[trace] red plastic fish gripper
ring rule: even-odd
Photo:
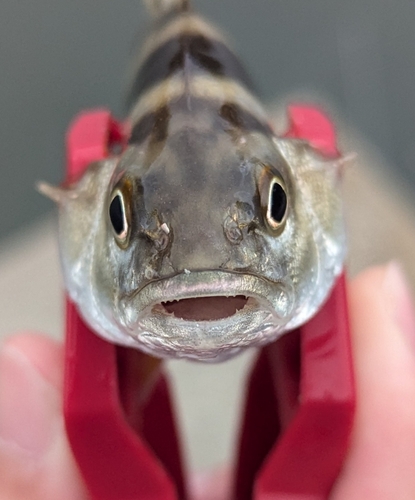
[[[339,472],[346,454],[355,409],[355,396],[344,275],[338,281],[330,297],[317,315],[301,328],[284,336],[276,342],[262,349],[250,376],[236,462],[232,500],[323,500],[327,498]],[[146,356],[137,351],[115,346],[101,339],[86,326],[71,301],[67,298],[66,345],[64,412],[68,439],[92,500],[186,500],[188,496],[166,378],[161,375],[145,407],[133,403],[139,398],[140,372],[137,368]],[[82,113],[70,127],[67,142],[67,180],[76,180],[90,163],[108,157],[114,145],[125,145],[128,134],[127,127],[116,121],[106,109]],[[334,157],[338,156],[334,127],[319,109],[298,104],[289,108],[290,127],[286,135],[307,140],[325,155]]]

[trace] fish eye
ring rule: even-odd
[[[111,198],[111,201],[109,205],[109,217],[114,233],[117,243],[121,245],[122,247],[126,245],[128,241],[129,231],[129,226],[127,218],[126,206],[123,194],[119,189],[115,189]]]
[[[267,221],[269,225],[272,229],[279,229],[282,224],[283,224],[287,210],[287,197],[286,192],[279,178],[274,177],[270,183],[266,216]]]
[[[287,218],[287,214],[289,210],[289,203],[288,194],[285,181],[279,172],[276,172],[274,168],[268,165],[260,164],[258,169],[257,184],[258,188],[260,205],[265,226],[272,235],[277,236],[283,231]]]

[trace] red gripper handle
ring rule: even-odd
[[[355,409],[355,393],[346,295],[345,280],[343,275],[337,282],[331,295],[317,315],[301,328],[282,337],[276,342],[263,349],[250,376],[243,424],[240,438],[233,496],[234,500],[326,500],[343,463],[347,451]],[[334,126],[323,112],[312,106],[296,105],[289,107],[290,128],[285,136],[306,139],[326,157],[338,157]]]
[[[119,358],[125,364],[133,366],[141,361],[144,355],[136,351],[119,348],[103,340],[93,333],[80,317],[73,303],[67,297],[64,405],[65,424],[70,445],[92,500],[173,500],[186,498],[180,455],[168,390],[165,379],[161,377],[149,401],[139,414],[125,414],[120,401],[123,389],[118,383],[119,373]],[[67,178],[69,182],[78,178],[90,163],[108,157],[114,144],[123,147],[125,140],[123,125],[115,121],[107,110],[98,110],[81,114],[70,128],[67,139]]]

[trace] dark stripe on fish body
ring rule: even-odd
[[[159,83],[178,71],[185,70],[194,71],[203,70],[216,76],[222,76],[236,80],[252,90],[253,85],[246,71],[234,53],[223,43],[200,34],[182,34],[169,40],[153,51],[142,64],[134,81],[128,99],[128,106],[133,105],[141,94],[155,84]],[[190,63],[188,68],[187,63]]]
[[[268,123],[261,121],[247,110],[234,103],[225,103],[220,107],[219,115],[234,128],[240,129],[241,131],[252,132],[260,132],[267,135],[272,134],[272,130]]]
[[[215,56],[212,43],[207,38],[202,35],[181,35],[179,38],[179,49],[169,64],[169,73],[171,74],[179,70],[184,69],[186,57],[189,57],[191,61],[195,63],[199,66],[213,75],[224,76],[224,69],[223,65],[218,58],[215,58]]]
[[[129,143],[138,145],[144,142],[147,138],[151,137],[151,142],[161,142],[166,140],[168,132],[168,127],[171,115],[167,105],[161,107],[156,111],[147,113],[140,119],[138,123],[134,125],[130,136]]]
[[[243,132],[259,132],[268,135],[272,134],[272,130],[268,123],[261,120],[245,109],[234,103],[226,103],[222,104],[212,99],[192,98],[192,109],[195,114],[200,111],[204,113],[211,111],[219,116],[230,125],[230,129],[237,129]],[[146,113],[133,127],[129,142],[131,144],[140,145],[151,136],[151,142],[163,141],[167,138],[169,121],[171,117],[169,106],[166,105],[153,112]],[[183,104],[183,108],[187,108],[187,103],[186,96],[182,96],[180,100],[175,103],[176,107]],[[224,131],[228,128],[224,123]]]

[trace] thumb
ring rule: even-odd
[[[65,432],[62,409],[62,388],[63,354],[61,346],[48,338],[32,334],[23,334],[10,338],[2,347],[0,354],[0,498],[4,500],[57,500],[86,500],[88,496],[71,453]]]
[[[335,500],[409,500],[415,498],[415,477],[414,473],[415,455],[415,318],[409,288],[399,266],[393,263],[387,266],[368,270],[352,282],[350,288],[350,310],[356,379],[357,401],[355,421],[349,454],[330,499]]]

